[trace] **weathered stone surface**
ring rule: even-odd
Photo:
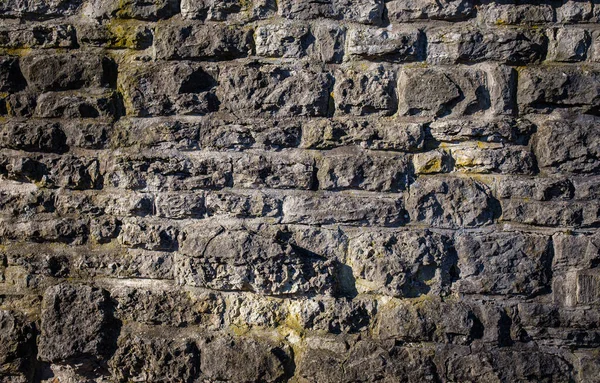
[[[184,18],[217,21],[233,20],[248,21],[258,19],[263,19],[274,15],[277,9],[276,1],[272,0],[254,0],[250,1],[232,0],[222,1],[224,0],[205,0],[201,1],[191,0],[181,0],[181,13]]]
[[[453,21],[465,19],[469,17],[473,11],[474,5],[472,0],[447,0],[439,1],[427,0],[423,1],[417,0],[393,0],[386,4],[389,20],[397,22],[416,21],[421,19],[444,20]]]
[[[425,223],[437,227],[457,228],[462,227],[475,227],[491,223],[497,214],[497,202],[491,197],[488,187],[470,178],[438,177],[421,177],[412,184],[407,201],[407,209],[412,221]]]
[[[398,111],[399,115],[414,116],[441,117],[467,115],[477,115],[490,112],[494,114],[505,114],[510,113],[512,107],[510,101],[506,102],[511,92],[512,74],[510,70],[501,70],[498,77],[481,69],[458,68],[450,70],[438,68],[412,68],[402,70],[398,80],[398,92],[399,104]]]
[[[144,189],[152,191],[173,191],[192,190],[206,188],[219,188],[231,185],[232,173],[231,159],[227,157],[214,157],[204,156],[195,158],[182,155],[176,157],[160,156],[154,156],[132,155],[115,158],[113,162],[109,167],[104,178],[106,185],[133,190]]]
[[[109,86],[114,83],[116,78],[115,67],[116,64],[109,58],[95,55],[89,55],[85,56],[74,54],[43,54],[41,55],[31,55],[23,57],[20,61],[21,68],[24,76],[30,86],[41,91],[56,91],[72,89],[76,89],[84,87],[96,87]]]
[[[101,358],[107,355],[111,350],[113,340],[111,328],[114,329],[115,324],[112,315],[112,305],[106,291],[98,288],[82,285],[60,284],[48,289],[45,294],[42,309],[41,333],[39,343],[39,356],[42,360],[55,362],[84,357]]]
[[[351,67],[346,69],[341,69],[336,72],[336,81],[332,96],[335,103],[336,110],[336,114],[347,114],[357,116],[369,115],[373,114],[386,116],[395,113],[397,101],[394,89],[395,76],[393,72],[380,65],[373,64],[367,73],[361,73]]]
[[[170,382],[192,382],[198,377],[200,357],[197,346],[189,339],[174,339],[170,337],[158,337],[152,334],[126,334],[119,338],[117,350],[110,360],[109,364],[112,376],[119,382],[125,382],[133,380],[146,380]]]
[[[387,295],[399,297],[416,297],[424,294],[441,295],[447,292],[452,278],[451,269],[456,260],[447,237],[434,234],[428,231],[404,231],[400,232],[378,232],[362,234],[350,239],[349,246],[349,252],[347,261],[351,268],[356,282],[356,287],[359,293],[370,293]]]
[[[81,7],[83,0],[54,0],[48,1],[36,0],[32,1],[24,0],[8,0],[0,4],[0,17],[17,17],[41,19],[54,18],[62,16],[69,16],[75,13]]]
[[[379,307],[377,334],[381,339],[399,339],[406,342],[428,342],[432,341],[444,343],[467,344],[480,337],[481,323],[471,308],[467,305],[460,302],[445,302],[435,299],[417,303],[403,300],[393,300],[383,306]]]
[[[394,150],[411,152],[423,149],[425,137],[425,124],[413,123],[403,123],[390,120],[366,121],[319,119],[302,124],[302,138],[301,147],[309,149],[330,149],[341,146],[350,145],[355,145],[365,148],[377,150]]]
[[[408,221],[408,216],[401,198],[385,197],[374,199],[365,196],[361,197],[350,194],[341,194],[329,192],[325,192],[317,196],[307,195],[296,195],[286,197],[283,204],[283,222],[288,223],[317,224],[336,224],[392,226],[397,226]]]
[[[600,370],[600,161],[598,67],[600,60],[600,2],[594,0],[128,0],[2,0],[0,8],[0,383],[201,382],[338,382],[597,382]]]
[[[530,296],[543,292],[548,286],[550,279],[551,245],[547,236],[509,232],[505,233],[498,232],[487,234],[462,234],[457,237],[456,246],[458,258],[458,271],[460,278],[456,283],[456,289],[461,293],[524,295]]]
[[[490,0],[484,0],[478,10],[477,15],[479,20],[486,24],[495,25],[517,25],[521,24],[536,25],[546,23],[551,23],[554,19],[554,10],[551,4],[533,3],[522,3],[512,0],[499,2]]]
[[[23,373],[27,373],[35,357],[33,350],[35,346],[35,327],[25,316],[17,312],[5,310],[0,310],[0,341],[0,377],[7,375],[18,375]]]
[[[575,173],[598,173],[600,169],[600,131],[597,117],[581,117],[572,119],[550,119],[541,124],[536,135],[536,144],[535,149],[539,166],[550,172]]]
[[[88,90],[61,92],[53,92],[43,93],[37,100],[34,116],[42,118],[63,118],[68,119],[97,118],[105,120],[115,120],[123,114],[123,109],[120,95],[112,91],[108,91],[101,89]]]
[[[517,65],[540,62],[545,56],[548,44],[547,39],[543,32],[527,29],[477,29],[469,27],[453,30],[444,28],[428,33],[428,46],[427,61],[434,64],[447,64],[466,63],[486,61],[495,61],[508,64]]]
[[[311,32],[308,24],[300,24],[289,22],[273,25],[269,24],[258,26],[255,31],[256,47],[256,54],[260,56],[269,57],[298,58],[302,58],[307,54],[307,50],[314,38]]]
[[[9,56],[0,56],[0,91],[5,92],[12,92],[20,90],[26,85],[25,79],[24,79],[19,66],[19,62],[17,58]]]
[[[347,38],[348,44],[347,54],[352,57],[364,59],[380,59],[398,62],[404,62],[417,61],[423,58],[424,54],[425,37],[421,30],[415,28],[392,30],[373,28],[360,29],[357,28],[349,30]]]
[[[292,361],[288,351],[283,347],[274,342],[267,340],[257,340],[249,338],[236,338],[216,336],[208,338],[200,342],[202,376],[211,380],[233,382],[249,382],[254,381],[275,382],[285,378],[289,373]]]
[[[515,120],[511,118],[503,118],[505,119],[483,120],[476,119],[458,120],[439,120],[430,124],[428,128],[428,132],[436,141],[449,142],[466,141],[473,140],[487,142],[504,142],[527,143],[530,135],[535,131],[535,126],[527,120]]]
[[[180,279],[188,284],[222,290],[234,290],[251,291],[261,294],[272,295],[314,293],[331,294],[336,291],[335,281],[337,270],[336,264],[320,255],[306,251],[285,241],[285,232],[258,234],[246,229],[229,230],[221,226],[204,228],[200,227],[188,227],[185,231],[181,251],[190,257],[183,260],[180,272]]]
[[[410,167],[410,157],[405,155],[375,155],[364,151],[348,150],[345,148],[331,151],[331,153],[318,160],[317,165],[318,169],[317,176],[320,188],[326,190],[358,189],[372,191],[398,192],[405,189],[412,178],[412,171]]]
[[[116,49],[131,49],[140,50],[148,48],[152,45],[154,37],[153,32],[151,28],[135,20],[124,20],[117,23],[104,25],[88,24],[79,25],[77,31],[78,36],[81,43],[86,46],[111,48]]]
[[[0,28],[0,48],[76,48],[76,38],[75,29],[72,25],[64,24],[53,25],[15,26]]]
[[[218,100],[215,95],[217,71],[213,67],[184,62],[176,62],[172,63],[157,63],[149,65],[141,65],[132,67],[131,72],[119,77],[120,86],[123,90],[123,100],[128,115],[142,117],[181,114],[203,115],[218,109]]]
[[[284,18],[306,20],[323,17],[367,24],[377,24],[381,23],[384,4],[382,0],[328,0],[315,4],[307,0],[283,0],[278,5],[279,14]]]
[[[586,113],[597,113],[600,84],[600,78],[598,72],[591,68],[575,67],[552,66],[543,69],[530,67],[519,72],[519,81],[517,98],[521,112],[525,113],[532,112],[550,112],[556,109],[572,107],[574,111],[580,111]]]
[[[156,57],[159,59],[230,59],[247,56],[251,51],[251,31],[244,28],[233,26],[228,26],[218,27],[217,31],[214,26],[196,26],[192,24],[187,26],[166,26],[158,29],[155,37],[155,45]]]
[[[304,154],[278,155],[260,155],[250,154],[244,156],[233,163],[233,182],[234,186],[242,188],[248,188],[265,187],[281,189],[312,189],[314,185],[314,159],[310,156]]]
[[[487,351],[454,357],[449,360],[447,375],[451,381],[515,381],[531,379],[539,381],[568,381],[572,379],[572,366],[560,356],[547,353],[507,349]]]
[[[553,61],[566,62],[574,62],[586,60],[588,49],[591,43],[591,36],[586,30],[578,29],[556,29],[550,31],[551,40],[550,42],[548,58]]]
[[[217,94],[221,103],[221,108],[236,116],[262,117],[275,116],[281,117],[304,116],[310,117],[327,115],[329,104],[329,95],[332,84],[331,78],[327,73],[306,69],[284,68],[267,65],[256,67],[231,66],[221,70],[219,77],[219,86]]]
[[[455,170],[471,173],[495,173],[518,174],[535,174],[536,170],[535,158],[532,152],[525,147],[511,146],[510,147],[482,149],[478,148],[461,148],[451,150]]]
[[[56,152],[60,153],[66,151],[66,136],[59,124],[47,122],[45,123],[36,123],[13,122],[5,124],[0,132],[0,147],[37,152]]]

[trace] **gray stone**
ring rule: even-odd
[[[191,19],[198,19],[216,21],[223,21],[227,20],[240,21],[248,21],[267,18],[272,16],[276,13],[277,7],[275,0],[254,0],[250,1],[234,0],[204,0],[200,1],[194,0],[181,0],[181,13],[184,18]]]
[[[30,87],[43,91],[77,89],[84,87],[98,87],[109,86],[114,83],[116,78],[115,63],[110,58],[97,55],[57,54],[37,54],[23,57],[20,62],[23,74]]]
[[[520,113],[539,112],[550,112],[556,109],[571,107],[573,111],[579,111],[585,113],[593,113],[597,111],[600,87],[599,83],[600,79],[599,73],[592,68],[580,67],[554,66],[550,67],[540,68],[529,67],[520,71],[517,99],[519,103]]]
[[[15,26],[0,28],[0,47],[5,48],[21,48],[25,47],[36,48],[76,48],[76,38],[75,29],[72,25],[66,24],[57,24],[54,25]]]
[[[421,30],[415,28],[391,30],[378,28],[355,28],[349,30],[347,39],[348,43],[347,54],[353,58],[368,59],[378,59],[387,60],[395,62],[408,62],[421,60],[424,54],[425,37]]]
[[[458,271],[460,278],[453,287],[459,292],[467,294],[498,294],[531,296],[544,292],[548,287],[550,280],[551,247],[549,237],[540,235],[509,232],[498,232],[485,234],[461,234],[457,236],[456,247],[458,258]]]
[[[284,346],[268,340],[257,340],[249,338],[238,338],[218,336],[214,336],[200,342],[202,377],[213,381],[234,382],[250,382],[254,381],[273,382],[280,381],[288,376],[291,360],[289,353]]]
[[[278,11],[283,18],[305,20],[320,18],[327,18],[338,19],[366,24],[376,24],[381,24],[384,5],[383,0],[326,0],[316,4],[306,0],[283,0],[278,5]]]
[[[153,334],[133,333],[119,336],[118,347],[115,353],[109,361],[109,366],[112,377],[119,382],[126,382],[134,380],[173,382],[193,382],[198,377],[200,370],[200,357],[198,349],[194,342],[188,339],[177,339],[167,336],[158,337]]]
[[[474,7],[473,0],[445,0],[441,1],[429,0],[392,0],[386,4],[388,12],[388,16],[391,21],[398,22],[417,21],[422,19],[443,20],[454,21],[463,20],[471,16]]]
[[[589,116],[570,119],[549,119],[542,123],[537,129],[535,150],[539,166],[550,172],[596,174],[600,171],[600,131],[597,118]]]
[[[336,267],[335,263],[321,256],[302,249],[285,241],[286,232],[277,231],[272,233],[256,233],[246,228],[228,230],[221,226],[209,226],[210,227],[189,226],[185,228],[181,252],[189,257],[182,262],[179,279],[186,284],[220,290],[231,290],[250,291],[260,294],[271,295],[304,294],[310,293],[329,294],[336,292]]]
[[[257,67],[231,66],[221,70],[219,78],[219,88],[217,94],[221,102],[221,108],[235,116],[239,115],[247,117],[261,117],[276,116],[281,117],[304,116],[311,117],[327,115],[329,106],[329,95],[332,84],[331,77],[326,73],[309,69],[301,69],[276,67],[271,65],[265,65]]]
[[[492,29],[478,29],[471,27],[457,29],[440,28],[428,34],[428,45],[427,62],[434,64],[446,64],[471,63],[485,61],[494,61],[514,65],[523,65],[531,63],[538,63],[545,58],[548,40],[542,31],[523,29],[506,29],[502,28]]]
[[[359,150],[341,148],[332,151],[317,161],[317,176],[320,189],[327,190],[360,189],[370,191],[397,192],[405,189],[413,176],[411,166],[410,157],[406,155],[375,155]]]
[[[496,216],[497,212],[496,201],[491,197],[488,187],[470,178],[438,177],[421,177],[411,185],[407,201],[407,209],[412,221],[424,223],[437,227],[450,228],[473,227],[490,224]]]
[[[242,27],[230,26],[217,27],[213,26],[198,26],[191,24],[184,26],[165,26],[158,28],[155,37],[155,50],[157,59],[230,59],[244,57],[251,53],[251,30]]]
[[[73,285],[64,283],[51,287],[46,290],[42,307],[41,324],[41,332],[38,345],[39,351],[39,358],[44,361],[57,362],[86,357],[95,358],[101,358],[110,354],[114,334],[110,334],[114,325],[112,315],[112,305],[106,291],[99,288],[83,285]]]
[[[583,61],[586,59],[588,50],[591,44],[591,36],[586,30],[580,29],[572,29],[561,28],[548,31],[551,38],[549,49],[548,59],[553,61],[566,62],[572,62]]]
[[[182,62],[164,63],[137,65],[130,67],[127,73],[119,77],[120,86],[123,90],[123,99],[126,110],[128,116],[135,116],[142,117],[181,114],[203,115],[218,109],[218,101],[215,95],[217,73],[215,68],[208,66],[202,66],[195,63]]]
[[[401,297],[416,297],[424,294],[443,295],[448,292],[449,286],[452,278],[451,269],[455,261],[448,238],[428,231],[399,231],[397,232],[377,232],[367,233],[350,238],[347,263],[351,267],[356,283],[356,288],[359,293],[367,293]]]
[[[393,114],[396,110],[397,104],[397,100],[395,90],[395,76],[393,72],[380,65],[372,64],[366,73],[362,73],[351,67],[338,70],[335,74],[336,80],[332,96],[335,104],[336,111],[336,115],[343,114],[347,114],[356,116],[373,115],[381,115],[385,116]]]
[[[22,313],[6,310],[0,310],[0,377],[7,375],[30,375],[30,373],[34,358],[33,351],[35,347],[35,326]]]
[[[373,225],[389,226],[397,226],[408,221],[408,216],[401,197],[383,197],[375,199],[369,196],[356,196],[350,193],[343,194],[332,192],[325,192],[316,196],[308,195],[292,195],[285,197],[283,205],[283,223],[321,224]]]

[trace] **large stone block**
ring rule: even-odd
[[[27,85],[27,83],[23,76],[19,65],[19,61],[16,57],[10,56],[0,56],[0,91],[5,92],[13,92],[21,90]]]
[[[440,28],[429,33],[427,37],[428,45],[427,61],[433,64],[445,64],[472,63],[486,61],[494,61],[514,65],[525,65],[531,63],[537,63],[545,58],[548,44],[548,39],[542,31],[526,29],[479,29],[471,27],[457,29]]]
[[[600,72],[590,67],[558,66],[550,66],[545,68],[531,67],[525,68],[519,71],[519,81],[517,97],[520,113],[550,112],[556,109],[569,108],[574,111],[593,114],[598,112],[598,106],[600,98]]]
[[[249,21],[267,18],[272,16],[276,13],[277,5],[275,0],[253,0],[249,1],[239,0],[181,0],[181,13],[183,18],[192,19],[198,19],[212,21],[223,21],[227,20],[236,21]]]
[[[120,156],[113,159],[109,165],[104,181],[107,186],[136,190],[144,189],[148,191],[181,191],[188,190],[221,188],[232,184],[232,166],[231,159],[227,156],[205,156],[193,157],[181,155],[171,157],[151,154],[147,156],[142,155]]]
[[[215,95],[215,90],[217,83],[217,72],[216,68],[188,62],[166,62],[150,64],[132,64],[119,78],[119,85],[123,93],[123,99],[126,110],[128,116],[144,117],[183,114],[202,115],[218,110],[219,103]]]
[[[230,113],[235,116],[240,115],[248,117],[266,117],[273,116],[284,117],[303,116],[307,117],[324,116],[328,115],[329,101],[329,96],[332,86],[332,80],[329,74],[311,69],[302,69],[278,67],[270,65],[256,66],[233,66],[222,69],[219,78],[219,86],[217,94],[221,103],[221,109]]]
[[[99,55],[70,53],[72,54],[41,54],[29,55],[21,58],[20,63],[23,74],[29,86],[35,90],[44,91],[56,91],[89,87],[103,87],[114,86],[116,79],[116,65],[113,60],[105,56]]]
[[[214,335],[200,342],[202,376],[206,379],[213,381],[238,382],[247,382],[260,381],[269,383],[281,381],[289,376],[293,362],[287,347],[276,342],[266,339],[236,338],[219,335]]]
[[[538,163],[546,172],[557,173],[599,174],[600,168],[600,137],[599,118],[589,116],[576,118],[556,118],[545,120],[538,128],[535,141],[535,151]]]
[[[474,1],[470,0],[445,0],[441,1],[429,0],[393,0],[386,3],[389,20],[395,22],[418,21],[422,19],[428,19],[454,21],[463,20],[469,18],[473,12],[474,8]]]
[[[374,232],[362,234],[351,238],[348,245],[349,251],[347,262],[356,280],[356,288],[359,293],[369,293],[400,297],[416,297],[424,294],[441,295],[447,293],[452,279],[452,268],[456,260],[449,239],[445,236],[432,233],[428,231],[399,231],[397,232]]]
[[[423,32],[416,28],[402,28],[389,30],[380,28],[354,28],[349,30],[347,39],[348,43],[347,53],[350,57],[360,59],[382,59],[387,61],[400,62],[405,62],[418,61],[424,58],[425,48],[425,36]]]
[[[175,339],[171,337],[163,337],[138,332],[125,334],[119,337],[117,350],[108,363],[111,374],[116,381],[125,382],[135,380],[171,382],[169,383],[181,382],[190,383],[196,380],[200,372],[200,357],[198,348],[192,340],[186,339]]]
[[[278,11],[283,18],[305,20],[320,18],[327,18],[338,19],[367,24],[380,24],[382,21],[382,16],[385,3],[381,0],[326,0],[317,4],[313,3],[308,0],[282,0],[278,5]]]
[[[458,292],[470,294],[495,294],[531,296],[545,292],[549,287],[551,274],[550,267],[552,252],[549,237],[540,235],[510,232],[506,233],[499,232],[482,234],[459,234],[456,241],[456,249],[458,257],[458,280],[454,285]]]
[[[319,189],[330,190],[357,189],[370,191],[395,192],[406,189],[413,177],[411,166],[410,156],[401,154],[373,154],[360,150],[356,150],[349,148],[340,148],[329,152],[317,161]]]
[[[424,124],[403,122],[385,119],[373,121],[361,121],[341,119],[315,119],[302,124],[302,139],[300,147],[310,149],[331,149],[342,146],[353,145],[368,149],[381,150],[393,150],[411,152],[423,149],[426,134]]]
[[[62,153],[67,150],[65,133],[61,128],[60,124],[49,122],[25,122],[13,121],[5,124],[0,131],[0,147],[29,151]]]
[[[304,189],[309,190],[316,186],[314,178],[314,160],[311,156],[304,153],[284,154],[263,154],[252,154],[244,155],[233,163],[233,184],[235,187],[250,188],[264,187],[282,189]]]
[[[0,310],[0,377],[23,374],[31,376],[31,374],[34,358],[33,351],[35,347],[35,326],[22,314],[18,312],[5,310]]]
[[[498,213],[497,201],[491,195],[488,187],[470,178],[439,177],[434,176],[430,177],[420,177],[411,186],[407,201],[407,209],[412,221],[423,223],[437,227],[448,228],[475,227],[490,224],[496,217]]]
[[[523,3],[513,0],[499,2],[491,0],[484,0],[478,9],[477,16],[480,22],[490,25],[517,25],[521,24],[536,25],[553,22],[554,18],[554,10],[552,4],[530,3]]]
[[[288,196],[284,199],[283,208],[283,223],[319,224],[327,224],[366,225],[397,226],[406,223],[409,217],[405,209],[402,197],[382,196],[375,198],[371,195],[354,195],[354,193],[322,192],[317,195],[301,194]]]
[[[1,2],[0,6],[0,17],[22,17],[38,19],[40,20],[59,17],[70,16],[76,13],[82,6],[83,0],[32,0],[9,0]]]
[[[454,117],[466,115],[504,115],[513,113],[513,95],[515,72],[511,69],[504,67],[491,67],[458,67],[449,69],[437,67],[425,68],[416,67],[403,69],[398,80],[398,95],[399,101],[398,114],[406,116],[445,117],[450,116]]]
[[[112,314],[112,305],[106,290],[86,285],[75,285],[64,283],[46,289],[44,296],[41,318],[41,332],[38,345],[39,351],[39,358],[44,361],[57,362],[80,358],[94,358],[101,359],[109,354],[113,347],[115,323]]]
[[[192,59],[217,60],[238,58],[247,56],[252,50],[252,31],[246,28],[235,26],[208,26],[191,24],[186,26],[172,25],[167,25],[157,29],[155,37],[155,50],[157,59]]]
[[[336,111],[336,115],[342,115],[347,114],[356,116],[373,115],[381,115],[385,116],[393,114],[396,110],[397,106],[397,99],[395,91],[395,73],[383,66],[378,64],[372,64],[366,73],[353,67],[348,67],[337,70],[335,74],[336,80],[332,96],[335,104]]]
[[[286,233],[281,231],[262,233],[256,233],[248,229],[229,229],[219,226],[187,226],[183,232],[184,238],[180,251],[188,257],[183,259],[180,267],[178,280],[186,284],[220,290],[230,290],[251,291],[259,294],[272,295],[303,294],[316,293],[329,295],[337,292],[336,282],[337,268],[335,263],[318,254],[314,254],[290,243],[285,240]]]
[[[50,25],[16,26],[12,25],[10,26],[0,27],[0,47],[12,49],[19,48],[75,48],[77,43],[75,29],[71,24],[51,24]]]

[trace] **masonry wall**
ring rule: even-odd
[[[583,1],[366,0],[2,0],[0,12],[0,382],[600,382],[600,3]]]

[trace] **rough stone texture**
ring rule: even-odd
[[[0,383],[184,382],[189,383],[501,382],[600,383],[600,6],[599,0],[1,0],[0,5]]]

